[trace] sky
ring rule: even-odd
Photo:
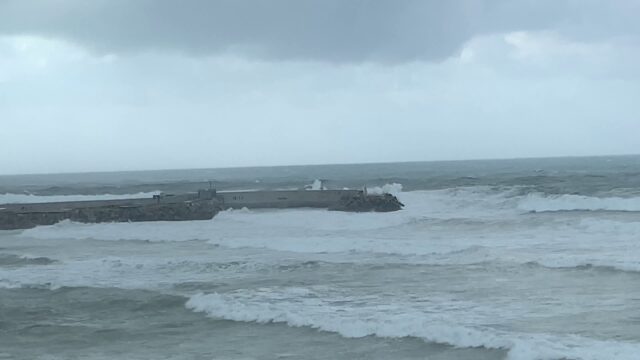
[[[0,0],[0,174],[71,172],[312,164],[631,154],[640,154],[640,0],[109,0]]]

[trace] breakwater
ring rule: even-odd
[[[162,221],[204,220],[213,218],[221,208],[214,191],[201,191],[196,193],[177,195],[158,195],[148,198],[137,198],[117,200],[106,200],[38,203],[26,204],[6,204],[0,205],[0,230],[24,229],[42,225],[51,225],[63,220],[87,223],[116,222]]]
[[[325,208],[331,210],[357,212],[384,212],[400,210],[403,206],[394,195],[386,194],[378,195],[368,194],[361,190],[281,190],[277,191],[234,191],[217,193],[217,198],[223,208],[288,208],[299,208],[303,207],[314,208]]]
[[[371,195],[359,190],[301,190],[279,191],[246,191],[220,192],[210,189],[191,193],[176,195],[155,195],[151,198],[138,198],[115,200],[106,200],[20,204],[0,204],[0,230],[26,229],[41,225],[51,225],[63,220],[87,223],[157,221],[207,220],[213,218],[220,210],[246,208],[252,209],[261,208],[324,208],[337,211],[366,212],[370,211],[383,212],[400,210],[403,206],[395,196],[387,194],[379,195]]]

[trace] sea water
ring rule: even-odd
[[[0,203],[111,198],[143,192],[142,196],[213,181],[222,188],[298,188],[322,178],[328,188],[367,187],[370,192],[393,192],[406,205],[404,210],[392,213],[349,213],[312,209],[263,210],[231,209],[208,221],[88,224],[67,222],[20,231],[0,231],[0,359],[523,359],[640,359],[640,157],[613,157],[289,167],[0,177]]]

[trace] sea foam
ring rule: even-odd
[[[303,288],[290,288],[280,289],[264,288],[256,291],[239,291],[223,294],[196,294],[189,299],[185,306],[193,311],[205,313],[211,317],[243,322],[270,323],[283,323],[293,327],[308,327],[336,333],[348,338],[371,336],[394,338],[415,337],[426,341],[451,345],[457,347],[479,347],[508,350],[508,359],[515,360],[560,359],[578,359],[585,360],[608,359],[635,360],[640,352],[640,344],[598,340],[577,336],[510,332],[475,323],[464,318],[473,316],[456,317],[434,308],[418,309],[412,304],[367,304],[367,299],[351,296],[341,296],[325,297],[312,290]]]
[[[594,197],[568,194],[556,195],[546,195],[538,193],[533,193],[522,199],[519,204],[519,208],[526,211],[544,212],[565,211],[640,211],[640,197],[623,198],[621,197]]]

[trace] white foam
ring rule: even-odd
[[[388,194],[397,195],[402,192],[403,187],[401,184],[397,183],[393,183],[391,184],[386,184],[381,187],[376,187],[368,188],[367,190],[369,194]]]
[[[603,198],[578,195],[565,194],[561,195],[546,195],[537,193],[533,193],[525,197],[520,201],[519,208],[526,211],[534,211],[538,212],[553,211],[573,211],[577,210],[590,211],[597,211],[601,210],[612,211],[640,211],[640,197],[625,198],[617,197],[607,197]]]
[[[8,289],[21,288],[22,286],[22,284],[21,283],[14,280],[6,279],[0,279],[0,288]]]
[[[306,186],[307,189],[310,190],[326,190],[327,188],[322,185],[322,181],[318,179],[315,179],[312,184]]]
[[[465,309],[456,315],[456,311],[447,311],[441,305],[452,306],[452,299],[436,300],[424,298],[422,302],[398,303],[372,302],[370,297],[342,296],[338,295],[328,296],[314,290],[302,288],[265,288],[251,291],[242,290],[224,294],[199,294],[192,296],[186,304],[187,308],[197,312],[205,312],[208,316],[236,321],[264,323],[274,322],[296,327],[309,327],[336,333],[348,338],[370,336],[397,338],[408,336],[459,347],[481,347],[508,350],[508,358],[514,360],[555,359],[565,358],[589,360],[602,359],[636,359],[640,349],[640,344],[596,340],[577,336],[510,332],[497,329],[481,323],[494,324],[500,317],[501,309],[495,309],[484,319],[474,313],[473,309]],[[482,313],[484,309],[477,309],[476,313]]]
[[[636,237],[640,237],[640,221],[618,221],[605,219],[591,218],[585,218],[580,221],[580,226],[584,228],[585,232],[593,234],[596,233],[611,235],[613,234],[618,235],[631,235]],[[614,240],[618,237],[614,237],[610,240]]]
[[[112,200],[136,198],[149,198],[160,193],[160,191],[153,192],[144,192],[132,194],[116,194],[88,195],[59,195],[43,196],[28,194],[11,194],[13,193],[0,194],[0,204],[17,203],[37,203],[54,202],[77,201],[108,200]]]
[[[54,225],[39,227],[23,231],[19,236],[32,238],[47,239],[146,240],[156,242],[201,240],[231,248],[239,248],[248,247],[307,253],[338,252],[357,252],[411,254],[445,253],[454,250],[459,250],[469,247],[464,242],[452,243],[445,240],[428,242],[421,236],[408,236],[401,228],[398,232],[393,229],[412,220],[399,213],[390,214],[370,213],[361,214],[334,212],[317,210],[252,211],[235,210],[222,212],[213,219],[204,221],[82,224],[65,221]],[[391,236],[380,233],[388,228]]]
[[[0,268],[0,288],[43,287],[54,289],[62,287],[113,287],[131,289],[166,289],[175,284],[193,281],[205,281],[238,279],[261,269],[268,269],[275,264],[256,261],[250,261],[250,256],[238,261],[231,261],[217,257],[213,254],[191,255],[183,257],[170,254],[164,256],[141,256],[121,257],[111,256],[82,259],[69,259],[35,267]]]

